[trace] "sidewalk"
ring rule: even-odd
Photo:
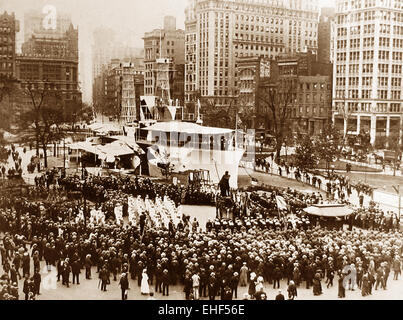
[[[245,170],[252,170],[258,172],[280,176],[279,171],[279,166],[275,162],[271,160],[270,163],[270,172],[265,172],[264,170],[257,168],[253,169],[251,164],[245,166]],[[314,176],[322,181],[320,189],[316,186],[307,183],[303,176],[299,181],[310,186],[311,187],[326,193],[326,184],[330,180],[322,176],[318,176],[310,173],[308,173],[311,182]],[[359,208],[359,196],[356,190],[352,187],[352,193],[349,198],[345,192],[346,197],[351,204]],[[291,170],[288,176],[286,175],[286,171],[282,166],[282,178],[295,180],[295,170]],[[364,206],[369,206],[369,202],[373,199],[369,196],[364,193]],[[337,194],[334,199],[338,200]]]

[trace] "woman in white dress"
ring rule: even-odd
[[[141,284],[141,294],[143,295],[147,295],[151,292],[150,291],[148,280],[149,278],[147,274],[147,269],[143,269]]]

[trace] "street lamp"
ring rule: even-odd
[[[400,222],[400,218],[401,204],[401,200],[400,189],[400,185],[396,185],[398,186],[392,186],[396,193],[397,193],[398,197],[398,214],[399,220]]]
[[[63,161],[64,159],[63,166],[65,172],[66,169],[66,161],[65,146],[65,138],[63,138],[63,152],[64,150],[63,155]]]

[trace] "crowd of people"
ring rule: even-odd
[[[148,179],[87,176],[84,180],[79,177],[60,178],[57,184],[67,192],[82,192],[87,202],[86,207],[82,200],[63,198],[58,201],[36,201],[4,195],[0,200],[0,226],[4,234],[0,249],[3,273],[0,284],[0,299],[19,299],[18,282],[23,281],[22,291],[25,299],[35,299],[40,294],[41,280],[41,264],[57,270],[57,278],[66,287],[80,283],[80,271],[85,269],[85,278],[99,277],[100,291],[106,291],[109,285],[116,280],[122,291],[122,299],[128,299],[129,279],[136,281],[141,293],[145,295],[161,293],[170,296],[170,287],[180,285],[186,299],[237,299],[239,287],[247,287],[247,299],[281,299],[282,293],[269,298],[268,286],[279,289],[281,279],[287,280],[286,295],[288,299],[296,299],[300,287],[312,288],[314,296],[322,294],[326,287],[338,285],[338,298],[344,298],[348,290],[360,289],[363,296],[372,294],[372,289],[388,289],[389,275],[393,270],[395,281],[400,275],[403,240],[400,231],[394,228],[384,229],[378,225],[357,224],[358,228],[347,230],[340,228],[321,228],[309,215],[301,215],[302,209],[310,204],[323,202],[320,194],[304,194],[293,190],[270,187],[237,191],[222,199],[212,190],[194,190],[180,186],[158,184]],[[208,203],[217,203],[217,218],[201,228],[197,219],[181,213],[178,207],[188,199],[197,199],[198,195]],[[278,195],[284,199],[288,206],[282,213],[276,202]],[[373,214],[369,209],[354,216]],[[121,206],[117,213],[114,209],[118,202]]]
[[[273,173],[311,185],[311,186],[320,190],[324,190],[328,199],[334,200],[343,203],[349,203],[349,198],[352,194],[353,190],[357,193],[360,200],[360,204],[362,207],[364,195],[372,196],[373,188],[367,184],[362,182],[354,183],[346,176],[336,173],[332,170],[326,174],[300,168],[291,163],[282,160],[279,164],[274,164],[273,155],[268,156],[270,157],[256,159],[255,164],[255,169],[269,173]],[[349,165],[347,171],[351,170]],[[275,166],[278,170],[273,170]]]

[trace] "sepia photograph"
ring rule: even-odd
[[[403,0],[0,0],[0,300],[93,300],[155,300],[151,319],[186,318],[204,315],[250,316],[252,301],[266,300],[329,301],[403,300],[403,240],[401,214],[403,191],[403,70]],[[265,312],[268,306],[259,304],[259,312]]]

